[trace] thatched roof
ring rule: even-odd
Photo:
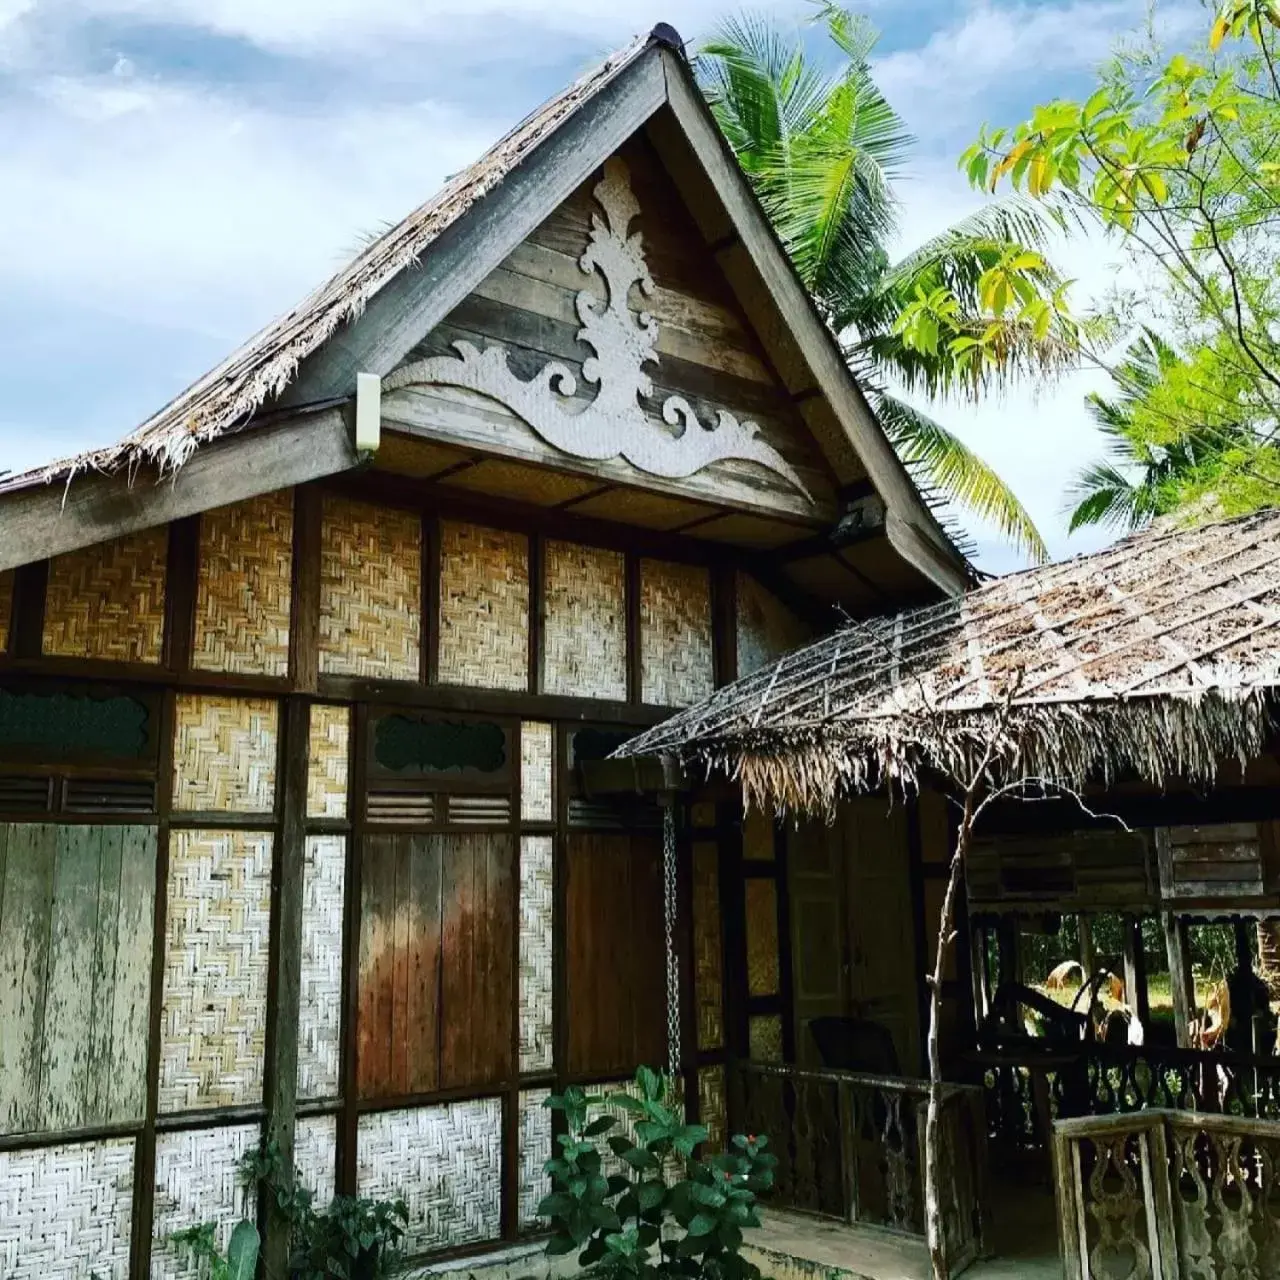
[[[1268,733],[1270,692],[1280,681],[1280,510],[1195,528],[1146,531],[1097,553],[995,580],[958,599],[844,627],[725,688],[627,744],[620,754],[672,756],[685,764],[721,768],[741,778],[751,801],[770,807],[826,810],[842,792],[877,788],[887,781],[911,785],[925,772],[941,770],[953,779],[966,777],[995,733],[1000,738],[994,773],[1005,780],[1031,776],[1075,786],[1130,770],[1158,785],[1174,777],[1208,780],[1224,758],[1247,759],[1261,752]]]
[[[320,347],[341,325],[359,316],[366,304],[474,204],[503,181],[529,151],[657,41],[668,42],[675,33],[661,27],[613,55],[525,119],[475,163],[452,177],[438,193],[384,234],[290,312],[274,321],[117,444],[65,458],[29,472],[0,478],[0,492],[72,476],[82,471],[112,472],[152,465],[162,474],[179,469],[197,447],[238,430],[266,402],[286,389],[303,359]]]

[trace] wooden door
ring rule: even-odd
[[[813,819],[787,830],[790,924],[793,964],[793,1000],[796,1058],[801,1065],[822,1065],[808,1025],[814,1018],[850,1015],[850,958],[845,896],[845,876],[841,830]]]
[[[844,854],[851,968],[851,998],[856,1014],[886,1026],[892,1036],[903,1074],[916,1075],[919,1062],[918,956],[916,942],[916,914],[911,896],[907,811],[903,801],[872,796],[855,798],[842,806],[838,818]]]

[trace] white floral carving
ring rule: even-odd
[[[593,214],[589,243],[578,263],[585,275],[600,274],[607,288],[604,300],[587,288],[576,294],[576,310],[582,325],[577,336],[595,351],[582,365],[582,381],[599,387],[595,398],[584,408],[573,403],[578,382],[568,365],[554,360],[528,381],[511,372],[504,347],[490,346],[482,350],[467,341],[455,341],[456,356],[435,356],[408,364],[384,379],[384,392],[412,385],[446,385],[469,389],[504,404],[554,447],[577,458],[601,461],[621,456],[644,472],[671,479],[689,477],[714,462],[730,459],[752,461],[786,478],[808,498],[809,493],[796,471],[776,449],[761,438],[759,425],[720,409],[714,427],[704,426],[686,398],[673,394],[662,403],[662,425],[646,413],[640,398],[652,394],[652,381],[643,366],[656,362],[657,322],[647,311],[633,312],[628,298],[633,284],[644,295],[653,295],[654,285],[643,256],[641,233],[629,230],[640,209],[632,191],[625,162],[615,157],[606,162],[604,176],[592,192],[605,215]]]

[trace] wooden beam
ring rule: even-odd
[[[282,423],[247,429],[224,441],[199,448],[174,477],[85,475],[72,480],[0,494],[0,571],[201,513],[206,510],[349,469],[359,463],[342,410],[331,408],[321,412],[301,414]]]
[[[306,361],[281,403],[297,404],[352,392],[357,371],[387,376],[431,328],[447,316],[495,267],[663,105],[666,95],[665,74],[657,48],[641,54],[530,150],[521,162],[428,246],[415,267],[402,271],[369,300],[358,321],[338,331]]]
[[[275,894],[273,911],[274,943],[270,956],[271,1016],[268,1027],[265,1069],[266,1137],[278,1144],[283,1169],[292,1171],[297,1103],[297,1075],[302,946],[309,705],[305,698],[296,696],[285,699],[278,772],[281,789],[279,834],[273,860]],[[265,1198],[264,1268],[267,1275],[286,1274],[292,1222],[270,1193]]]
[[[677,130],[664,128],[665,117],[655,120],[650,132],[678,182],[690,169],[678,156],[681,141],[690,150],[715,191],[743,245],[741,252],[761,279],[787,331],[800,348],[818,386],[892,515],[917,537],[896,537],[892,520],[888,534],[905,558],[940,588],[953,595],[967,585],[963,562],[923,501],[854,380],[835,341],[815,309],[697,89],[685,62],[664,49],[660,54],[666,69],[667,97]],[[748,292],[740,289],[739,252],[728,249],[719,256],[725,272],[745,306]],[[760,308],[748,309],[754,323]],[[763,337],[770,326],[757,324]],[[923,554],[925,541],[934,554]]]

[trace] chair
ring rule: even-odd
[[[824,1066],[829,1068],[883,1076],[900,1076],[900,1064],[892,1036],[885,1026],[867,1019],[838,1016],[823,1016],[809,1022],[810,1031]]]

